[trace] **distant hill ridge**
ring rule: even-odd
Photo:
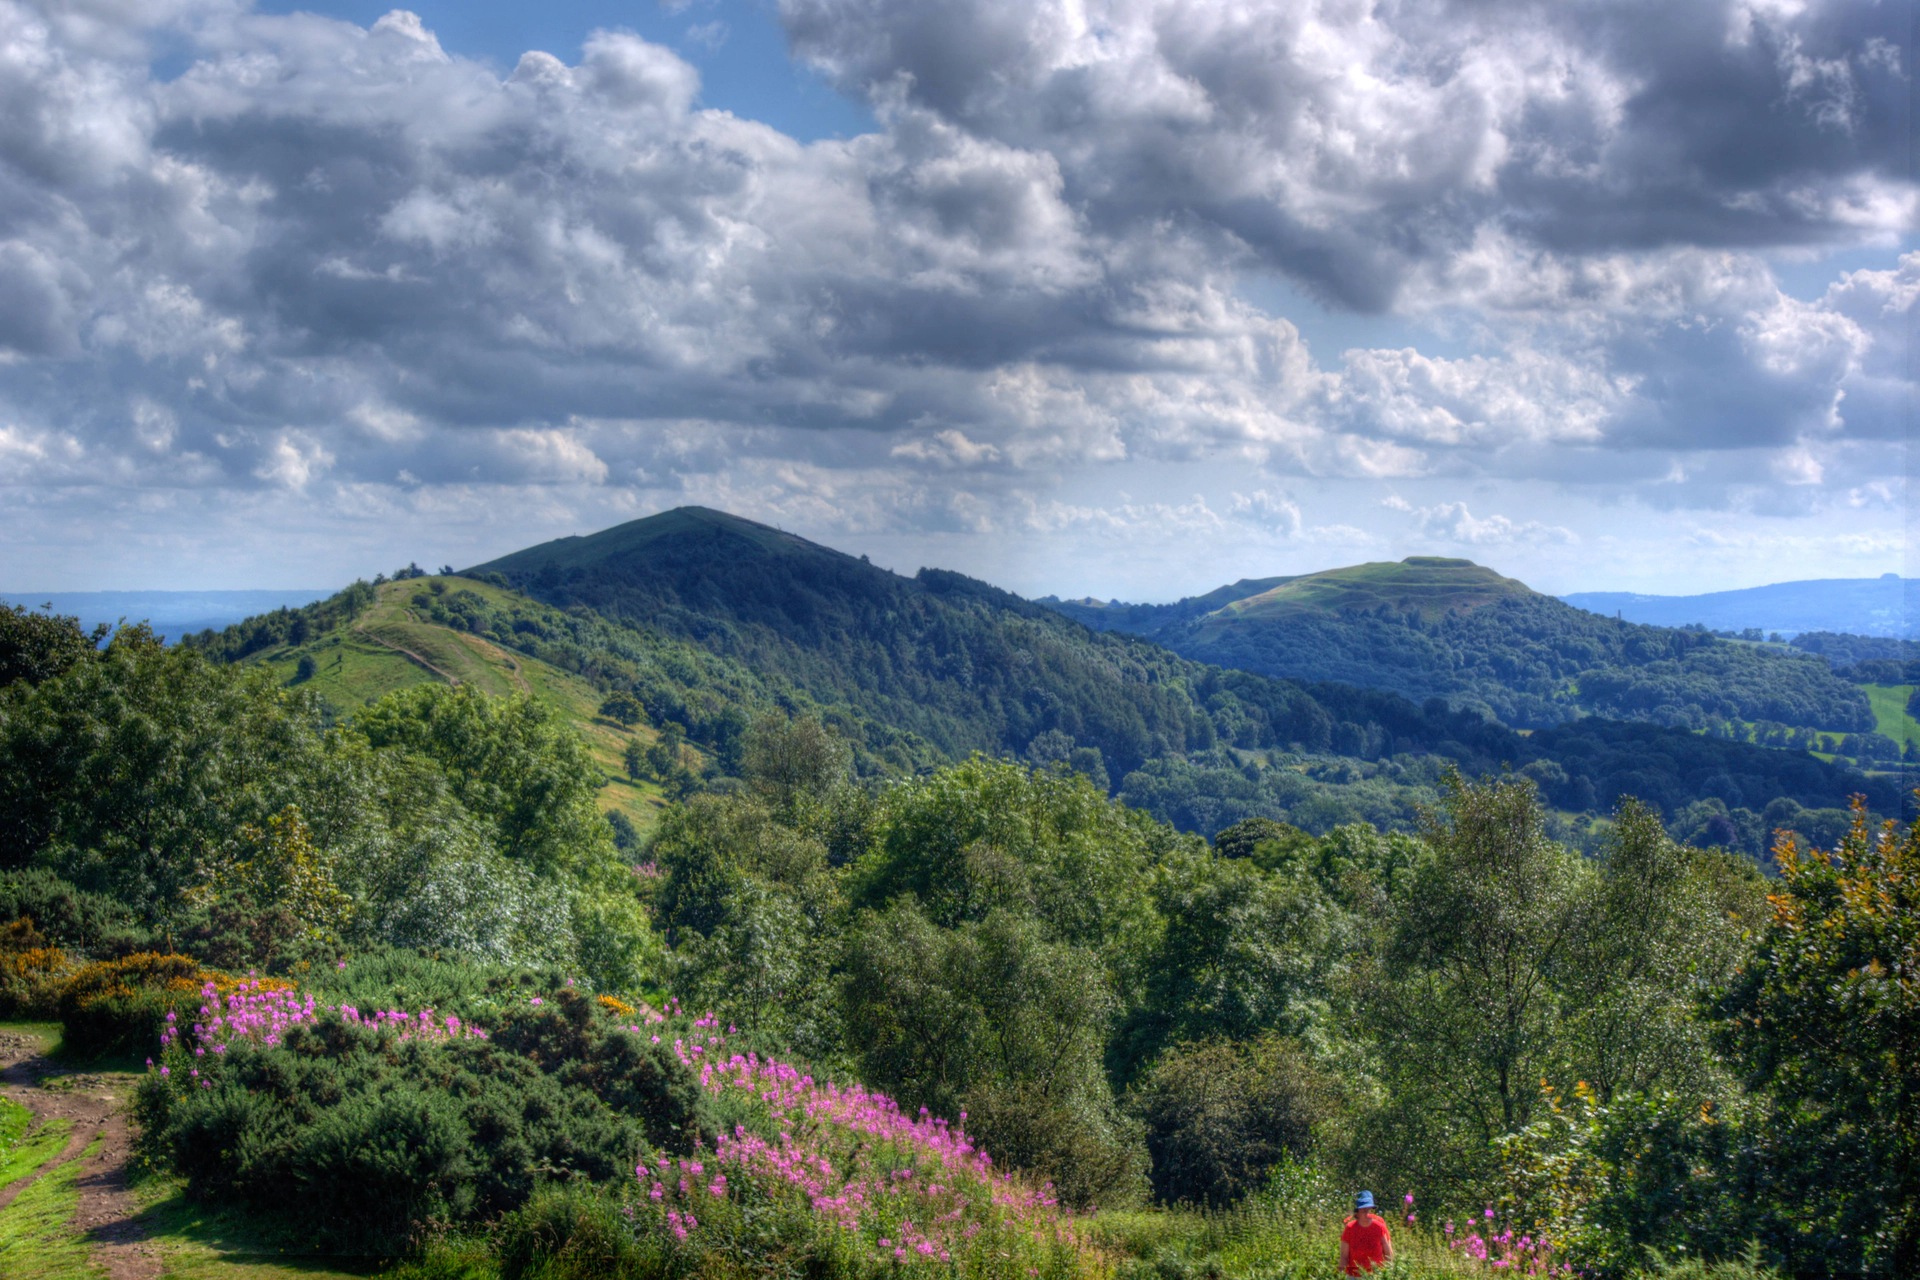
[[[1111,625],[1127,611],[1081,606],[1109,624],[1100,632],[1078,624],[1058,602],[1032,602],[961,574],[925,567],[909,578],[753,521],[701,508],[682,508],[586,536],[558,539],[473,567],[467,574],[519,590],[560,609],[590,613],[691,643],[824,704],[848,708],[863,723],[908,733],[952,759],[972,751],[1070,764],[1105,780],[1126,799],[1188,829],[1210,832],[1248,815],[1283,818],[1317,831],[1353,819],[1403,827],[1449,761],[1472,773],[1526,768],[1556,806],[1604,812],[1620,794],[1634,794],[1694,823],[1700,804],[1717,805],[1739,831],[1761,832],[1760,809],[1781,795],[1812,808],[1836,806],[1857,789],[1889,812],[1901,806],[1899,786],[1794,752],[1771,751],[1671,728],[1579,719],[1528,737],[1488,719],[1473,699],[1413,701],[1391,690],[1269,676],[1196,661]],[[1583,618],[1622,636],[1706,649],[1718,641],[1593,618],[1471,564],[1427,563],[1406,568],[1424,595],[1383,593],[1383,574],[1372,574],[1373,608],[1337,613],[1283,607],[1278,617],[1340,624],[1344,618],[1431,640],[1436,629],[1521,608]],[[1223,606],[1284,587],[1290,579],[1251,580],[1169,608],[1191,624]],[[1459,601],[1497,599],[1432,615],[1447,573],[1463,584]],[[1825,674],[1825,663],[1801,657],[1805,671]],[[1254,615],[1242,623],[1266,628],[1274,619]],[[1760,852],[1758,833],[1741,845]]]
[[[1871,636],[1920,639],[1920,580],[1889,573],[1876,578],[1800,580],[1696,595],[1666,596],[1619,592],[1582,592],[1561,598],[1578,607],[1647,624],[1679,627],[1697,624],[1718,630],[1757,629],[1787,633],[1819,631]]]
[[[1878,725],[1868,696],[1811,655],[1721,641],[1697,632],[1638,624],[1574,607],[1467,559],[1418,556],[1272,579],[1255,591],[1256,579],[1168,605],[1088,604],[1049,599],[1043,603],[1096,629],[1125,631],[1151,638],[1192,659],[1277,677],[1338,681],[1477,708],[1512,726],[1538,729],[1585,715],[1647,721],[1742,736],[1763,734],[1759,724],[1834,735],[1873,733]],[[1899,747],[1874,741],[1872,749],[1899,755]]]
[[[1268,590],[1232,601],[1216,612],[1223,618],[1253,618],[1277,616],[1296,611],[1341,613],[1385,608],[1431,620],[1454,610],[1469,611],[1500,600],[1536,595],[1528,586],[1466,559],[1416,556],[1397,562],[1373,562],[1284,579]]]

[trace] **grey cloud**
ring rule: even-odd
[[[1694,468],[1679,501],[1748,502],[1746,495],[1861,483],[1906,377],[1887,354],[1911,319],[1912,269],[1850,277],[1818,304],[1787,300],[1754,259],[1699,247],[1719,232],[1656,254],[1574,225],[1609,200],[1626,209],[1665,167],[1633,150],[1673,69],[1629,66],[1639,34],[1554,10],[1094,5],[1099,30],[1077,30],[1066,7],[791,3],[796,46],[874,92],[882,132],[804,146],[762,125],[698,108],[698,72],[671,52],[620,32],[596,34],[576,65],[530,51],[507,80],[443,50],[412,15],[392,13],[371,27],[181,0],[157,19],[199,59],[172,83],[152,81],[141,9],[0,0],[0,106],[0,194],[0,484],[359,492],[356,486],[613,486],[960,529],[1049,510],[1046,487],[1075,468],[1228,456],[1289,476],[1507,475],[1574,484]],[[1801,147],[1708,187],[1744,209],[1797,190],[1796,215],[1831,237],[1897,217],[1903,188],[1884,172],[1878,101],[1891,65],[1844,5],[1755,29],[1736,58],[1696,33],[1688,47],[1776,90],[1785,123],[1843,138],[1839,159]],[[1259,257],[1360,305],[1465,309],[1490,335],[1484,355],[1449,361],[1410,351],[1310,352],[1293,325],[1237,299],[1234,272]],[[1260,518],[1298,529],[1280,498]]]
[[[963,0],[932,6],[909,0],[781,0],[791,44],[850,91],[925,107],[981,136],[1061,156],[1069,197],[1103,228],[1175,218],[1223,234],[1260,260],[1344,305],[1370,311],[1393,305],[1401,280],[1422,262],[1460,252],[1486,224],[1563,251],[1641,249],[1676,243],[1746,246],[1833,242],[1915,225],[1914,186],[1903,142],[1912,68],[1902,65],[1906,7],[1858,0],[1767,7],[1734,0],[1683,5],[1627,0],[1607,4],[1410,2],[1395,5],[1187,0]]]

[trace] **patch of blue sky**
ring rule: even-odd
[[[623,29],[670,48],[701,71],[701,105],[765,123],[803,142],[858,135],[878,128],[867,107],[840,94],[809,68],[790,59],[781,27],[771,5],[760,0],[699,0],[669,5],[630,0],[550,0],[532,5],[521,0],[410,0],[400,7],[387,0],[261,0],[255,10],[264,13],[309,12],[368,26],[396,6],[414,11],[447,52],[486,62],[504,77],[527,50],[541,50],[574,64],[588,35],[598,29]],[[164,79],[185,68],[184,58],[176,51],[155,63]]]

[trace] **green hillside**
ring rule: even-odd
[[[620,630],[683,646],[866,726],[885,726],[949,760],[976,751],[1080,768],[1132,803],[1187,830],[1211,832],[1250,816],[1283,819],[1318,832],[1355,819],[1406,829],[1448,765],[1479,773],[1528,768],[1560,810],[1604,814],[1623,793],[1641,797],[1672,816],[1709,802],[1755,854],[1761,851],[1760,810],[1781,796],[1809,809],[1833,811],[1859,790],[1886,813],[1900,809],[1899,787],[1800,752],[1770,751],[1721,735],[1561,714],[1535,717],[1543,731],[1526,736],[1489,719],[1484,699],[1420,704],[1359,668],[1341,684],[1316,671],[1313,685],[1189,659],[1136,635],[1087,629],[1054,610],[951,572],[925,568],[911,578],[726,513],[688,507],[591,535],[556,540],[471,569],[469,575],[520,591],[572,619],[599,617]],[[1455,605],[1430,623],[1379,604],[1369,623],[1436,642],[1442,627],[1556,604],[1469,563],[1426,562],[1403,568],[1408,598]],[[1662,639],[1706,649],[1711,639],[1635,627],[1616,645]],[[1240,600],[1291,585],[1268,580],[1226,590]],[[1254,617],[1234,635],[1288,633]],[[1392,574],[1359,574],[1379,594]],[[1323,611],[1314,617],[1339,626],[1349,615]],[[1495,598],[1463,614],[1460,601]],[[1558,605],[1556,617],[1593,618]]]
[[[247,655],[245,661],[270,667],[289,687],[299,682],[325,698],[340,713],[350,712],[395,691],[423,683],[466,684],[493,695],[530,694],[569,720],[581,734],[608,781],[599,798],[603,811],[620,810],[642,830],[649,828],[666,802],[658,783],[631,779],[622,762],[629,741],[655,742],[658,730],[641,724],[628,729],[596,713],[605,695],[587,679],[538,659],[508,651],[485,637],[433,619],[429,610],[450,591],[468,593],[504,611],[533,604],[492,585],[432,576],[383,583],[373,588],[376,602],[351,620],[299,642],[271,644]],[[303,658],[312,658],[315,672],[302,682],[297,675]]]
[[[1516,728],[1548,727],[1588,715],[1669,725],[1741,739],[1805,745],[1811,734],[1873,733],[1877,719],[1866,695],[1815,654],[1720,639],[1703,632],[1633,624],[1577,609],[1466,559],[1413,557],[1397,563],[1371,563],[1283,579],[1256,593],[1223,588],[1232,598],[1202,612],[1218,593],[1160,606],[1048,601],[1049,606],[1092,627],[1145,635],[1192,659],[1277,677],[1349,683],[1476,709]]]
[[[1280,617],[1300,612],[1331,614],[1385,609],[1431,621],[1454,611],[1467,612],[1497,601],[1536,596],[1525,584],[1463,559],[1436,557],[1410,557],[1400,562],[1374,562],[1284,579],[1267,591],[1235,600],[1211,614],[1202,626],[1222,627],[1238,620]]]
[[[1904,685],[1867,685],[1862,688],[1870,699],[1877,721],[1877,732],[1904,746],[1920,747],[1920,725],[1911,712],[1915,690],[1920,686]]]

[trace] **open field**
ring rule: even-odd
[[[1867,685],[1862,687],[1870,699],[1877,722],[1877,732],[1904,744],[1920,742],[1920,723],[1907,713],[1907,705],[1916,685]]]

